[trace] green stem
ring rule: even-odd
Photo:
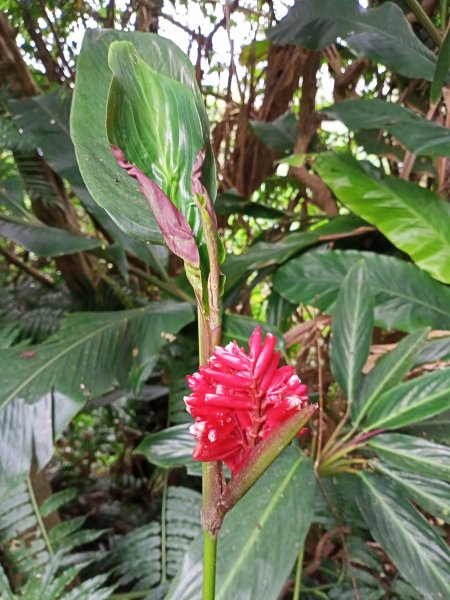
[[[203,583],[203,591],[202,600],[214,600],[215,596],[215,579],[216,569],[217,547],[217,538],[207,531],[205,529],[204,536],[204,560]]]
[[[299,600],[300,598],[302,572],[304,553],[304,546],[302,546],[298,557],[295,578],[295,584],[293,596],[292,600]]]
[[[49,537],[38,506],[32,485],[31,481],[29,477],[27,477],[26,481],[28,492],[30,499],[38,524],[41,533],[49,554],[53,556],[54,552]]]
[[[430,18],[423,8],[418,0],[405,0],[418,20],[422,25],[439,48],[440,48],[442,44],[442,40],[439,32]]]
[[[159,278],[144,271],[134,266],[130,266],[129,270],[134,273],[139,277],[143,279],[165,291],[171,295],[180,299],[188,302],[191,304],[195,305],[195,302],[191,296],[176,286],[173,282],[169,281],[164,281]]]
[[[164,482],[162,502],[161,511],[161,583],[165,583],[167,580],[167,541],[166,537],[167,519],[167,514],[166,516],[167,508],[168,480],[169,473],[167,471],[164,475]]]

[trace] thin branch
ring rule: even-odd
[[[4,255],[7,260],[12,264],[16,266],[21,270],[29,275],[41,283],[47,286],[51,286],[55,285],[55,280],[50,276],[43,273],[34,267],[24,262],[19,258],[12,252],[5,248],[0,248],[0,253]]]

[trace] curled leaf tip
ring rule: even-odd
[[[141,190],[148,202],[169,249],[185,261],[195,267],[199,268],[200,264],[199,252],[194,235],[185,217],[174,204],[166,195],[159,186],[146,175],[135,165],[129,162],[120,148],[111,144],[112,152],[119,166],[126,170],[127,174],[137,180]]]

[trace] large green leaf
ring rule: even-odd
[[[48,257],[60,256],[90,250],[101,247],[102,243],[99,239],[86,237],[74,234],[58,228],[47,226],[36,219],[29,221],[14,219],[0,216],[0,235],[29,250],[39,256]]]
[[[196,83],[193,68],[188,59],[175,44],[154,34],[106,30],[87,30],[78,61],[77,78],[71,117],[71,130],[80,169],[86,184],[95,201],[105,208],[118,225],[128,234],[146,240],[162,242],[162,236],[136,181],[128,176],[118,165],[111,152],[106,130],[105,121],[108,94],[112,76],[108,66],[108,53],[110,44],[116,40],[132,42],[141,58],[155,71],[184,84],[192,93],[201,122],[206,152],[206,157],[203,172],[203,180],[212,200],[215,196],[215,178],[213,156],[208,137],[208,121],[202,98]]]
[[[379,396],[372,404],[368,411],[365,429],[371,430],[376,429],[396,429],[422,421],[450,409],[450,369],[444,369],[415,378],[394,388]]]
[[[254,244],[243,254],[238,255],[228,254],[221,269],[227,277],[226,281],[227,287],[231,287],[239,281],[243,276],[247,276],[253,271],[281,264],[306,248],[320,241],[320,237],[340,233],[346,233],[366,224],[359,217],[348,216],[340,216],[311,231],[296,231],[289,233],[282,239],[276,242],[259,241]]]
[[[313,516],[315,488],[315,480],[311,461],[298,455],[297,451],[291,448],[282,454],[247,494],[237,504],[225,518],[218,540],[217,590],[216,600],[276,600],[291,571],[299,550],[303,544]],[[198,600],[201,596],[202,574],[202,539],[199,537],[185,557],[180,570],[170,590],[166,600]]]
[[[432,479],[415,474],[407,473],[393,469],[387,465],[379,461],[373,461],[371,464],[377,471],[389,477],[403,488],[410,498],[416,502],[424,509],[428,512],[450,524],[450,484],[436,479]]]
[[[69,119],[72,100],[72,94],[67,91],[58,90],[51,93],[23,100],[16,100],[9,103],[9,107],[14,116],[14,121],[28,142],[35,146],[55,172],[69,182],[73,191],[83,204],[89,213],[116,242],[127,251],[133,253],[149,265],[157,272],[161,270],[156,254],[156,249],[146,244],[128,236],[118,227],[105,210],[94,201],[86,188],[77,163],[74,146],[69,134]]]
[[[403,576],[419,591],[427,598],[450,598],[450,552],[447,545],[422,515],[409,503],[402,499],[397,487],[385,479],[373,474],[360,473],[360,493],[358,497],[358,503],[373,537],[382,547]]]
[[[415,35],[399,7],[391,2],[385,2],[382,6],[372,9],[363,9],[357,0],[304,0],[294,5],[276,27],[269,32],[268,36],[273,42],[281,44],[295,44],[312,49],[322,49],[332,44],[339,38],[345,39],[351,48],[368,57],[407,77],[431,80],[436,62],[434,55]]]
[[[54,437],[58,435],[88,399],[101,394],[119,385],[134,387],[148,374],[155,364],[167,334],[175,334],[185,325],[193,320],[193,312],[189,305],[171,302],[156,302],[139,309],[109,313],[83,313],[70,315],[57,333],[43,343],[29,348],[8,349],[0,351],[0,370],[4,373],[0,395],[0,480],[27,471],[30,464],[34,447],[38,464],[43,466],[51,456]]]
[[[176,79],[162,75],[149,66],[138,53],[132,43],[124,41],[116,41],[111,44],[109,52],[109,66],[114,74],[109,93],[107,113],[107,132],[109,141],[123,152],[128,162],[134,165],[152,180],[177,207],[186,218],[193,230],[197,231],[201,227],[198,212],[194,210],[195,204],[191,178],[197,158],[204,145],[204,141],[201,121],[191,89]]]
[[[435,329],[450,330],[450,289],[434,280],[415,266],[393,257],[357,251],[311,251],[291,260],[279,268],[274,278],[274,286],[279,293],[293,303],[311,304],[325,311],[331,310],[344,276],[353,265],[360,260],[364,259],[375,298],[375,324],[384,328],[395,328],[402,331],[411,332],[428,325]]]
[[[330,355],[332,372],[348,399],[349,403],[353,403],[361,378],[361,372],[370,351],[373,323],[373,297],[364,263],[363,260],[353,266],[345,277],[339,291],[333,316],[333,334]]]
[[[383,459],[399,469],[416,473],[423,476],[441,479],[446,481],[450,481],[450,447],[438,444],[416,437],[408,435],[396,433],[388,433],[374,437],[368,442],[371,448]]]
[[[292,153],[297,139],[298,121],[295,115],[291,112],[287,112],[282,115],[273,121],[269,122],[250,120],[250,125],[255,134],[271,149],[280,154]]]
[[[143,454],[149,462],[165,469],[169,469],[183,466],[187,467],[188,472],[196,472],[201,471],[201,465],[193,461],[192,455],[195,445],[195,439],[189,431],[189,426],[186,424],[180,424],[147,436],[141,441],[135,451],[137,453]]]
[[[446,411],[446,412],[426,420],[416,425],[407,427],[405,431],[410,434],[436,442],[450,445],[450,411]]]
[[[450,205],[434,193],[416,184],[393,177],[376,178],[370,175],[356,159],[347,154],[329,154],[320,155],[315,162],[315,169],[341,202],[357,214],[374,225],[396,246],[410,255],[414,261],[436,279],[445,283],[450,283]]]
[[[405,337],[396,347],[396,348],[379,359],[374,367],[364,379],[356,401],[352,406],[352,419],[355,425],[359,424],[367,412],[378,399],[380,395],[398,384],[414,365],[416,356],[423,345],[430,329],[426,328],[420,330]]]
[[[361,99],[359,100],[349,100],[321,109],[323,113],[342,121],[350,130],[371,129],[385,129],[394,136],[410,151],[416,155],[437,156],[450,156],[450,129],[428,120],[397,104],[379,99]]]

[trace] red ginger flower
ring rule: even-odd
[[[281,352],[275,352],[276,337],[268,333],[262,345],[261,328],[257,327],[250,337],[248,354],[233,341],[224,347],[216,347],[206,366],[201,366],[198,372],[186,378],[193,393],[184,399],[188,410],[196,421],[189,429],[198,442],[193,453],[194,459],[201,461],[224,461],[234,475],[240,470],[255,445],[270,434],[272,430],[286,421],[308,403],[307,387],[301,383],[292,366],[278,367]]]

